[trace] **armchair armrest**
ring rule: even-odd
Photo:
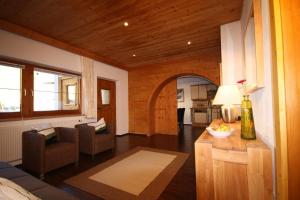
[[[106,124],[106,130],[108,134],[112,134],[115,135],[115,134],[112,130],[112,125],[108,124]]]
[[[95,132],[95,127],[89,125],[85,123],[86,124],[78,124],[74,126],[76,127],[79,132],[79,136],[80,144],[79,142],[80,150],[80,151],[86,153],[93,154],[94,150],[96,137]]]
[[[45,136],[44,136],[33,131],[26,131],[22,133],[22,163],[25,169],[27,169],[38,172],[44,169],[44,164],[45,164],[44,160],[45,150]]]
[[[89,126],[89,125],[85,123],[86,124],[79,124],[75,125],[75,128],[77,128],[79,132],[79,135],[80,141],[84,140],[88,140],[92,141],[95,136],[95,127],[91,126]],[[85,138],[82,138],[83,137]]]

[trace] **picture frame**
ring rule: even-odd
[[[177,89],[177,101],[180,102],[184,102],[184,90],[182,87],[181,89]]]

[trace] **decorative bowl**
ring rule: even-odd
[[[229,129],[231,130],[225,131],[219,131],[215,130],[211,127],[207,127],[206,130],[213,136],[217,138],[225,138],[231,135],[234,129],[232,128]]]

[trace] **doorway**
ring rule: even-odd
[[[183,112],[178,112],[178,115],[183,113],[183,116],[178,116],[178,123],[182,125],[190,125],[198,127],[205,127],[211,123],[213,119],[219,118],[219,107],[211,105],[217,90],[217,86],[213,83],[204,78],[197,76],[182,76],[177,78],[177,107],[178,111],[184,110],[184,115]]]
[[[217,90],[217,86],[210,81],[200,76],[192,75],[186,75],[174,77],[166,82],[162,86],[158,91],[154,98],[150,107],[150,120],[153,119],[153,125],[151,122],[152,127],[151,132],[153,134],[159,134],[178,135],[181,131],[184,124],[191,125],[199,125],[206,126],[214,118],[218,118],[218,108],[212,108],[210,103],[214,96]],[[191,110],[196,107],[199,108],[201,112],[198,112],[195,116],[198,121],[204,119],[204,124],[192,124]],[[200,92],[205,93],[205,97],[198,93],[200,89],[197,89],[197,97],[194,97],[195,93],[191,94],[191,90],[193,89],[192,85],[202,86],[205,90]],[[178,116],[179,112],[178,111],[179,108],[185,108],[185,113],[183,117]],[[183,119],[183,123],[179,123],[179,119]],[[205,107],[200,105],[205,102]],[[205,111],[204,113],[200,113],[203,111]]]
[[[98,78],[97,81],[97,120],[99,120],[103,117],[106,122],[112,133],[116,133],[116,86],[114,81],[107,80]]]

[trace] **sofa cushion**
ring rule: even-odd
[[[48,185],[44,182],[43,182],[36,178],[31,176],[32,175],[26,175],[28,176],[24,176],[11,179],[12,181],[26,189],[26,190],[31,191],[39,189],[47,186]]]
[[[109,142],[113,141],[114,135],[112,134],[104,134],[102,135],[98,134],[97,136],[96,134],[96,139],[97,143],[108,142]]]
[[[11,167],[11,165],[5,162],[0,162],[0,169],[5,168]]]
[[[19,169],[12,166],[5,162],[0,162],[0,177],[4,177],[19,185],[25,189],[29,191],[36,196],[44,200],[51,200],[55,199],[64,200],[78,200],[78,199],[68,194],[61,190],[47,184],[47,183],[43,182],[27,173]]]
[[[25,176],[28,176],[28,174],[21,170],[14,167],[10,167],[8,168],[4,168],[0,169],[0,177],[9,178],[7,179],[12,179]]]
[[[59,142],[52,144],[48,145],[45,151],[46,155],[46,160],[50,157],[62,155],[67,153],[68,152],[73,152],[75,149],[75,145],[74,143],[66,142]],[[54,158],[57,159],[59,158]]]
[[[78,198],[72,197],[74,196],[68,194],[61,190],[59,190],[49,185],[46,187],[45,187],[32,191],[32,193],[44,200],[75,200]]]

